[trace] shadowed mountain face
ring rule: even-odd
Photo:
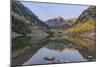
[[[65,28],[69,27],[69,24],[67,23],[66,22],[61,16],[57,17],[56,17],[52,19],[47,20],[45,23],[47,24],[52,28]]]
[[[13,1],[12,4],[11,14],[12,18],[12,32],[15,32],[21,34],[33,33],[37,31],[31,32],[34,30],[46,30],[44,29],[48,28],[48,26],[40,20],[39,19],[30,9],[26,7],[22,4],[19,2],[17,2]]]

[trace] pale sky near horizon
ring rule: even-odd
[[[33,13],[39,17],[39,19],[43,20],[44,21],[55,17],[60,16],[64,18],[64,19],[78,17],[83,11],[89,7],[90,6],[84,5],[75,5],[67,4],[69,5],[61,4],[57,4],[49,3],[45,3],[31,2],[21,2],[24,6],[28,7]]]

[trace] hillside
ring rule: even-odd
[[[96,20],[96,14],[95,10],[96,12],[96,7],[94,6],[90,6],[89,8],[83,11],[83,12],[76,21],[76,23],[71,27],[67,29],[66,30],[70,32],[78,33],[81,32],[81,33],[90,31],[94,31],[95,30]]]
[[[96,21],[96,6],[90,6],[89,8],[83,11],[83,12],[76,21],[77,23],[81,23],[84,22],[82,23],[89,21],[90,19],[94,19],[92,20]]]
[[[41,33],[42,34],[43,33],[44,35],[45,31],[44,33],[45,29],[48,29],[48,26],[35,15],[29,8],[25,6],[21,3],[17,1],[13,1],[12,4],[11,14],[12,18],[11,17],[12,21],[12,32],[14,32],[20,34],[40,34]]]
[[[95,21],[94,20],[90,20],[84,23],[79,23],[76,25],[68,29],[69,32],[75,32],[73,33],[77,32],[79,33],[80,32],[86,32],[91,31],[95,29]]]

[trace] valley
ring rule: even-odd
[[[11,30],[12,52],[12,58],[11,56],[12,61],[12,65],[27,65],[46,64],[50,64],[55,63],[53,64],[60,63],[78,62],[93,61],[97,60],[96,59],[96,6],[90,6],[85,10],[83,11],[79,17],[72,17],[67,19],[60,16],[54,17],[44,21],[41,19],[32,11],[27,7],[20,2],[16,1],[13,1],[12,3],[11,16]]]

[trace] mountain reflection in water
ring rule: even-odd
[[[86,61],[86,59],[84,59],[77,49],[71,48],[66,48],[60,52],[61,51],[53,50],[49,49],[45,47],[44,47],[40,49],[39,50],[35,55],[33,55],[26,63],[25,61],[24,65],[37,64],[44,64],[48,63],[46,64],[51,63],[62,63],[60,61],[62,60],[70,62],[84,61]],[[54,56],[55,58],[55,60],[51,61],[46,60],[43,58],[47,56]]]
[[[84,46],[75,44],[74,43],[67,40],[50,37],[46,37],[42,39],[33,37],[34,36],[21,36],[23,37],[19,37],[12,39],[12,44],[14,49],[13,50],[12,55],[17,55],[14,53],[18,53],[18,51],[20,55],[17,56],[19,57],[13,58],[12,56],[13,61],[12,59],[12,64],[15,65],[27,65],[34,64],[32,65],[38,64],[42,64],[61,63],[74,62],[87,61],[91,61],[95,60],[95,54],[94,55],[93,51],[95,52],[95,45],[93,46],[90,47],[92,48],[85,48]],[[53,60],[49,60],[45,59],[47,57],[53,57]]]

